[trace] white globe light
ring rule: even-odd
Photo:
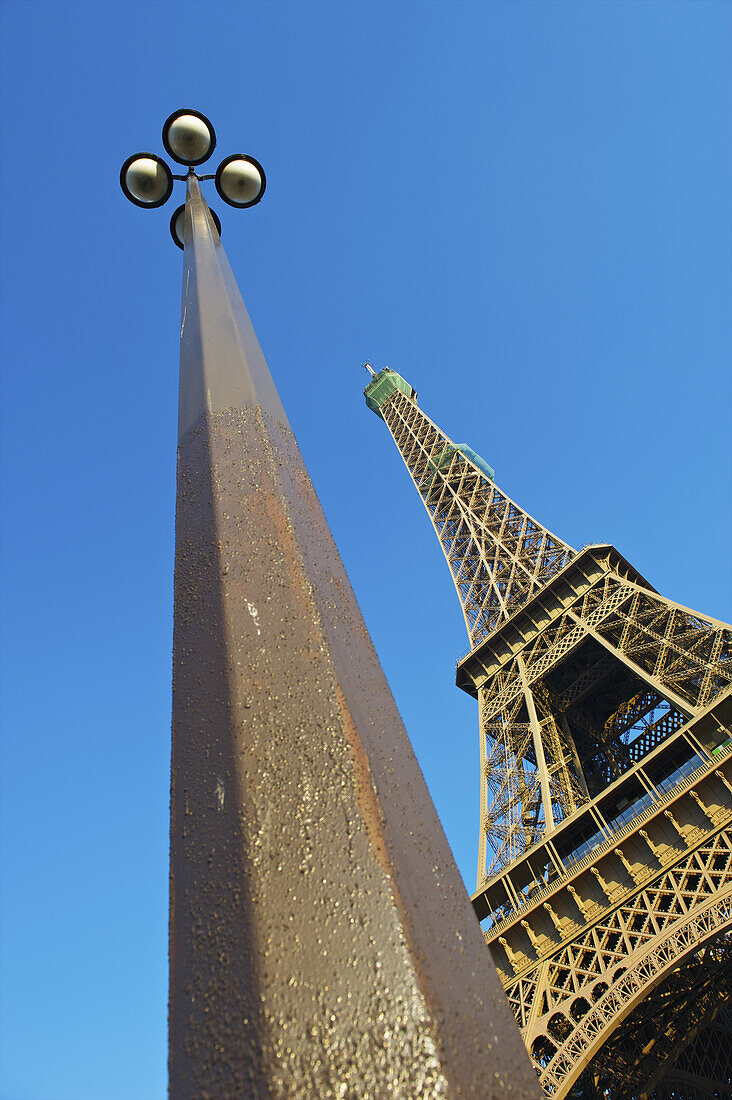
[[[180,163],[191,166],[200,164],[211,156],[216,144],[216,139],[213,127],[209,120],[198,112],[190,110],[181,110],[172,114],[166,121],[163,130],[163,143],[170,156]]]
[[[141,153],[129,158],[123,166],[120,177],[121,186],[127,197],[137,205],[145,207],[154,207],[162,205],[168,198],[172,190],[172,175],[164,161],[154,155]]]
[[[165,192],[167,185],[166,176],[161,166],[155,161],[150,158],[140,158],[131,165],[127,172],[126,180],[131,193],[141,201],[158,201]]]
[[[266,185],[263,168],[252,158],[241,155],[236,155],[223,161],[216,174],[216,188],[223,199],[231,205],[242,207],[253,205],[261,199]]]
[[[228,197],[234,201],[241,203],[248,203],[255,199],[261,189],[261,177],[254,165],[243,161],[234,161],[225,167],[220,178],[222,188]]]
[[[168,141],[171,148],[183,161],[191,161],[198,160],[207,155],[211,143],[209,130],[201,120],[191,115],[183,115],[174,121],[168,131]]]

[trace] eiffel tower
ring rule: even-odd
[[[429,515],[450,568],[472,648],[457,666],[457,685],[478,700],[481,786],[478,880],[472,903],[519,1027],[546,1096],[622,1099],[732,1097],[732,937],[732,627],[664,598],[611,544],[590,545],[577,552],[520,508],[495,484],[493,469],[467,444],[454,442],[421,411],[412,385],[388,367],[378,373],[364,391],[367,405],[387,425]]]

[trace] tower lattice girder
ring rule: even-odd
[[[371,408],[385,421],[429,514],[454,579],[472,649],[458,664],[457,684],[479,700],[481,783],[478,884],[473,903],[524,1038],[548,1096],[567,1097],[582,1074],[585,1097],[589,1072],[595,1076],[598,1096],[667,1096],[672,1077],[683,1094],[693,1076],[707,1083],[718,1069],[690,1063],[691,1037],[716,1021],[729,973],[728,936],[732,914],[732,627],[662,597],[611,545],[590,546],[577,553],[512,502],[494,483],[491,469],[466,445],[453,443],[418,407],[414,390],[386,368],[365,391]],[[618,1057],[603,1060],[602,1051],[614,1049]]]
[[[720,1081],[732,1084],[732,1046],[729,1042],[732,989],[732,945],[723,933],[689,956],[647,995],[639,1011],[630,1012],[594,1060],[595,1071],[602,1069],[603,1078],[609,1082],[616,1100],[629,1100],[654,1094],[661,1084],[679,1086],[683,1077],[685,1089],[693,1083],[697,1091],[691,1095],[718,1095]]]

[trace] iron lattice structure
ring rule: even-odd
[[[731,1068],[714,1037],[729,1028],[730,929],[732,916],[732,627],[664,598],[609,544],[576,551],[526,513],[494,484],[493,471],[469,446],[451,441],[419,408],[414,389],[386,367],[365,389],[367,405],[385,421],[427,510],[449,566],[472,647],[457,667],[457,684],[479,701],[481,787],[478,882],[472,901],[546,1095],[618,1098],[732,1096]]]

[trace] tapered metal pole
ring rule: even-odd
[[[181,337],[180,414],[176,532],[170,918],[170,1092],[174,1100],[264,1097],[539,1097],[539,1090],[423,780],[197,181],[188,184]]]

